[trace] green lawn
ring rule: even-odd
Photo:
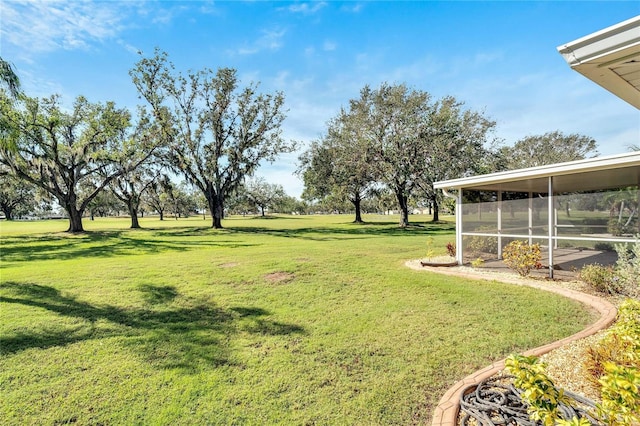
[[[414,226],[399,230],[396,217],[365,216],[366,225],[351,224],[352,216],[290,216],[277,218],[228,218],[222,231],[210,229],[202,218],[176,220],[141,219],[142,230],[128,230],[128,219],[85,220],[86,235],[66,235],[66,221],[1,222],[0,347],[0,424],[280,424],[429,424],[436,402],[452,383],[495,359],[572,334],[594,319],[584,307],[546,292],[492,282],[472,281],[407,269],[403,261],[423,257],[430,235],[438,252],[444,253],[446,243],[454,240],[453,224],[429,224],[426,217],[412,216]]]

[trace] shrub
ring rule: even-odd
[[[593,382],[598,382],[604,374],[605,369],[604,366],[607,362],[612,362],[619,366],[640,368],[640,301],[632,299],[627,299],[620,307],[618,311],[616,323],[611,327],[599,342],[587,350],[587,359],[585,362],[585,366],[591,377]]]
[[[476,258],[475,260],[471,261],[471,266],[474,268],[479,268],[483,266],[484,264],[484,260],[481,258]]]
[[[594,248],[594,249],[602,251],[614,251],[614,247],[611,244],[602,242],[595,243]]]
[[[561,405],[571,405],[571,399],[565,395],[564,391],[555,387],[554,382],[545,374],[545,365],[539,362],[538,358],[534,356],[528,357],[521,355],[510,355],[505,362],[505,366],[508,373],[514,376],[514,386],[522,390],[520,396],[527,405],[527,410],[531,420],[538,421],[544,426],[565,425],[590,425],[586,420],[575,417],[571,419],[563,419]]]
[[[546,426],[588,426],[592,424],[587,418],[579,417],[565,418],[570,411],[563,409],[562,405],[578,408],[579,403],[566,395],[563,389],[558,389],[546,374],[544,364],[540,363],[538,357],[528,357],[520,355],[511,355],[506,359],[505,366],[508,373],[514,376],[514,386],[522,390],[520,397],[526,405],[530,419]],[[637,425],[640,420],[640,372],[635,368],[625,368],[610,362],[605,364],[605,375],[598,381],[601,386],[602,403],[596,405],[596,413],[586,412],[587,417],[593,417],[597,424],[602,424],[612,426],[626,426]]]
[[[446,247],[448,255],[452,257],[456,257],[456,247],[454,243],[448,242],[450,243],[447,243]]]
[[[604,266],[596,263],[596,264],[585,265],[580,271],[579,278],[584,282],[596,290],[602,292],[610,294],[616,294],[619,290],[619,280],[615,275],[613,266]]]
[[[536,244],[531,245],[524,241],[515,240],[506,245],[503,251],[503,260],[508,267],[516,271],[520,276],[528,276],[531,270],[535,268],[538,269],[542,266],[540,262],[541,258],[540,245]]]
[[[472,252],[477,253],[485,253],[498,254],[498,237],[476,236],[469,236],[466,244],[466,248]],[[497,232],[495,227],[489,226],[480,226],[474,232],[489,232],[493,233]]]
[[[587,358],[585,362],[585,367],[589,374],[590,379],[601,387],[602,404],[598,408],[598,413],[605,423],[611,425],[626,424],[637,424],[640,420],[640,300],[627,299],[619,308],[616,322],[599,342],[587,350]]]
[[[628,299],[620,306],[616,322],[595,347],[591,348],[588,353],[587,369],[593,374],[600,388],[602,403],[596,405],[596,413],[589,413],[596,417],[597,423],[612,426],[628,426],[640,424],[640,300]],[[561,389],[556,388],[545,372],[545,366],[539,362],[538,358],[519,355],[512,355],[507,358],[505,365],[508,372],[514,376],[514,385],[522,390],[521,398],[528,406],[528,412],[531,419],[545,425],[575,425],[588,424],[585,419],[563,419],[560,404],[574,404]]]
[[[616,236],[621,236],[629,232],[631,227],[626,225],[622,222],[617,219],[619,218],[611,218],[608,223],[608,231],[611,235]]]
[[[640,371],[635,368],[626,368],[618,366],[613,363],[605,364],[606,373],[600,381],[601,389],[602,403],[597,406],[598,414],[605,424],[612,425],[636,425],[640,424]]]
[[[630,297],[640,297],[640,235],[629,251],[625,244],[616,244],[615,247],[618,257],[615,269],[616,276],[619,280],[619,292]]]
[[[433,258],[435,254],[433,247],[433,243],[434,241],[433,237],[429,237],[427,238],[426,247],[426,259]]]

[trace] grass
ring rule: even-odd
[[[0,424],[429,424],[434,406],[451,383],[498,358],[572,334],[593,319],[583,306],[549,293],[492,282],[472,281],[406,269],[404,260],[424,257],[429,236],[438,254],[444,254],[446,243],[454,240],[453,223],[429,224],[426,217],[412,217],[414,226],[400,230],[393,216],[365,216],[366,225],[351,224],[351,216],[290,216],[267,219],[234,217],[224,220],[225,230],[211,230],[200,217],[179,221],[142,218],[142,230],[129,230],[127,219],[101,219],[85,222],[86,235],[66,235],[66,221],[2,223],[2,261],[0,265]]]

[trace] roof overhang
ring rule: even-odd
[[[443,181],[435,182],[433,188],[449,190],[469,190],[521,192],[548,193],[548,177],[553,177],[554,192],[559,193],[611,189],[640,185],[640,151],[627,153],[536,167]]]
[[[557,48],[571,68],[588,78],[640,110],[640,15],[628,20],[561,46]]]

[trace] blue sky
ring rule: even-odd
[[[451,94],[472,109],[481,111],[497,122],[496,135],[510,145],[523,137],[555,130],[588,135],[597,140],[601,156],[626,152],[629,145],[640,142],[640,112],[569,68],[556,47],[640,14],[639,1],[539,2],[441,2],[419,1],[277,2],[255,1],[0,1],[0,56],[14,64],[28,95],[47,96],[57,92],[69,106],[75,97],[82,94],[92,101],[114,100],[118,106],[133,108],[140,103],[128,73],[138,59],[138,50],[150,56],[156,46],[163,49],[180,70],[226,67],[236,68],[243,83],[260,82],[261,92],[284,91],[288,111],[283,137],[300,141],[303,146],[323,133],[327,121],[367,84],[375,88],[383,82],[400,83],[431,93],[436,99]],[[299,196],[304,185],[293,174],[299,152],[283,156],[273,165],[266,164],[256,173],[272,183],[281,183],[290,195]]]

